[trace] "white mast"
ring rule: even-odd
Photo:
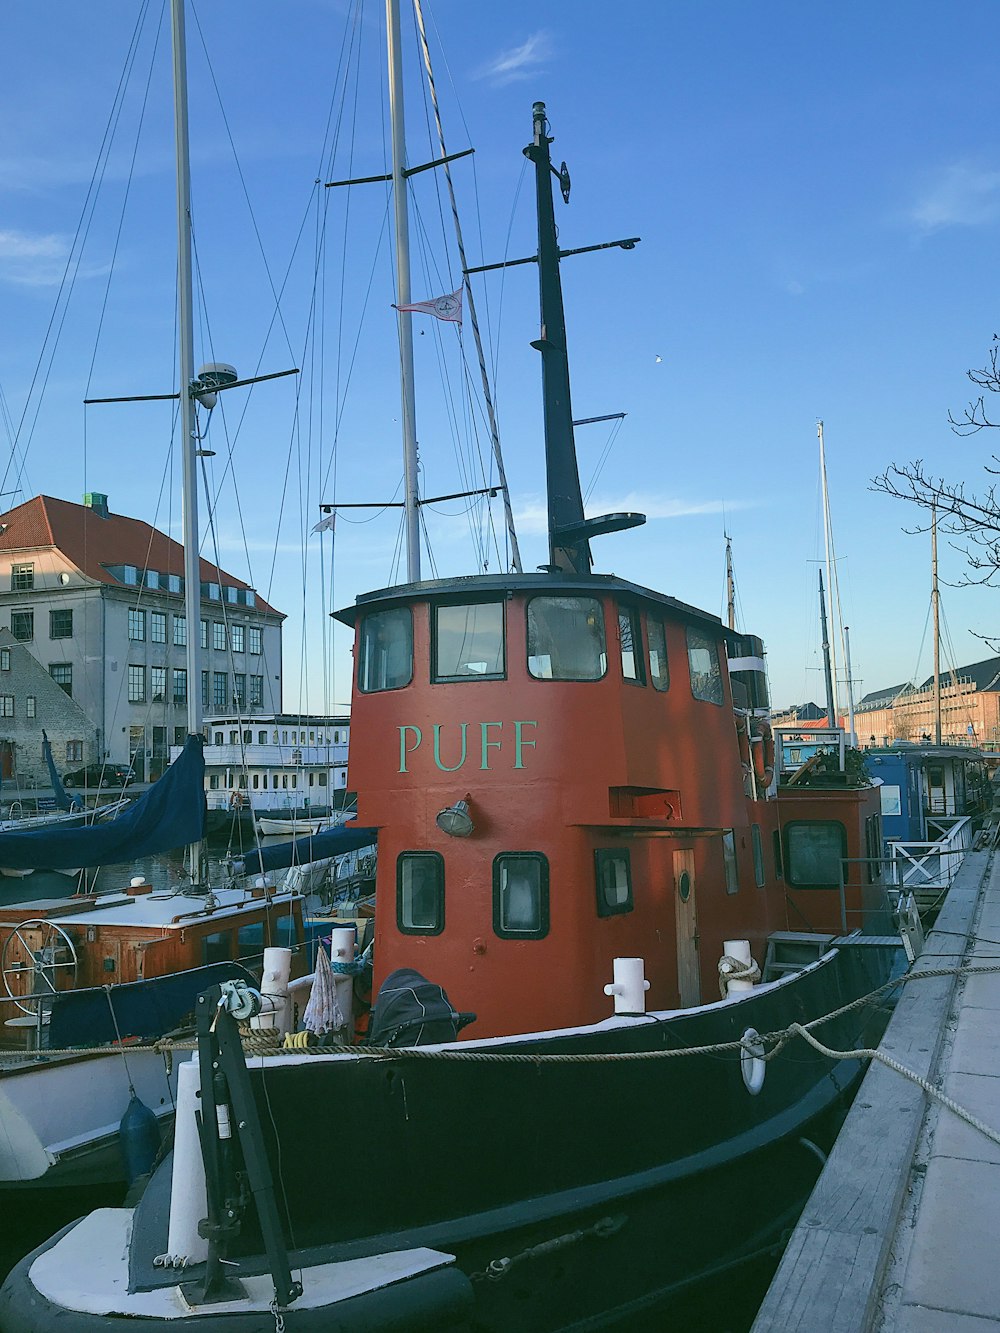
[[[936,504],[932,508],[932,598],[933,620],[933,648],[935,745],[942,745],[942,709],[940,665],[939,595],[938,572]]]
[[[405,305],[411,301],[405,156],[405,138],[399,0],[386,0],[388,58],[397,284],[397,305]],[[419,503],[413,357],[412,316],[409,312],[397,311],[400,360],[400,376],[404,458],[404,505],[408,582],[420,580]]]
[[[197,430],[195,418],[195,402],[191,390],[195,377],[194,373],[190,182],[184,0],[172,0],[172,21],[178,244],[179,357],[179,389],[183,490],[183,531],[186,632],[187,696],[187,723],[189,734],[199,734],[202,727],[201,696],[201,645],[200,626],[201,596],[197,498]],[[188,848],[188,865],[193,879],[197,881],[201,850],[200,842]]]
[[[832,523],[830,514],[823,428],[823,423],[821,419],[817,423],[823,513],[826,577],[830,603],[830,613],[834,629],[829,640],[831,663],[834,714],[839,718],[839,696],[837,663],[836,634],[839,623],[839,598],[836,581],[835,555],[833,548]]]

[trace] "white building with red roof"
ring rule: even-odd
[[[89,736],[69,738],[89,759],[132,763],[139,781],[156,778],[168,762],[170,745],[184,742],[188,691],[182,546],[146,522],[110,512],[106,495],[92,492],[81,505],[42,494],[0,515],[0,622],[78,705],[92,729]],[[251,586],[201,558],[202,705],[206,714],[272,715],[281,710],[283,614],[258,596]],[[39,756],[44,717],[28,719],[14,692],[8,716],[0,716],[0,743],[6,730],[29,747],[36,732]],[[69,764],[68,752],[54,755],[60,770]]]

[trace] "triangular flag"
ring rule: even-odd
[[[463,291],[461,287],[452,293],[425,301],[393,306],[397,311],[404,312],[424,313],[432,315],[442,321],[454,322],[461,325],[462,321],[462,301]]]

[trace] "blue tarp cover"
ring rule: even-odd
[[[72,803],[64,788],[54,763],[50,744],[44,728],[42,732],[43,742],[43,756],[45,760],[56,805],[60,810],[68,812],[72,807]]]
[[[251,974],[236,962],[221,962],[143,981],[119,984],[109,988],[100,987],[58,992],[52,1000],[47,1042],[50,1049],[111,1044],[120,1038],[156,1039],[177,1027],[194,1008],[198,995],[213,985],[229,979],[242,979],[252,986],[257,984]],[[114,1019],[111,1012],[109,997],[114,1007]]]
[[[0,834],[0,866],[11,869],[64,869],[87,868],[124,863],[140,857],[178,849],[200,840],[204,836],[205,814],[203,737],[189,734],[182,752],[161,778],[114,820],[73,829],[51,828]]]
[[[342,854],[377,843],[377,829],[360,827],[353,823],[349,822],[307,837],[285,843],[272,845],[249,853],[242,858],[244,874],[284,868]]]

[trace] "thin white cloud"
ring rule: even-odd
[[[487,80],[497,86],[528,79],[549,60],[552,48],[550,36],[546,31],[540,31],[530,36],[519,46],[506,50],[475,72],[474,77]]]
[[[950,166],[929,184],[910,212],[910,218],[922,231],[929,232],[950,226],[965,226],[970,227],[986,225],[1000,218],[1000,171],[986,169],[967,162],[960,162]]]
[[[754,507],[752,502],[726,500],[690,501],[650,494],[632,492],[624,495],[593,497],[586,505],[587,514],[594,515],[609,513],[636,512],[644,514],[648,521],[659,519],[673,519],[725,513]],[[515,527],[519,534],[532,535],[546,532],[548,522],[547,507],[543,497],[528,496],[515,503],[514,513]]]
[[[69,249],[66,240],[58,235],[48,234],[31,235],[11,230],[0,230],[0,280],[21,285],[50,285],[59,281],[64,270]]]

